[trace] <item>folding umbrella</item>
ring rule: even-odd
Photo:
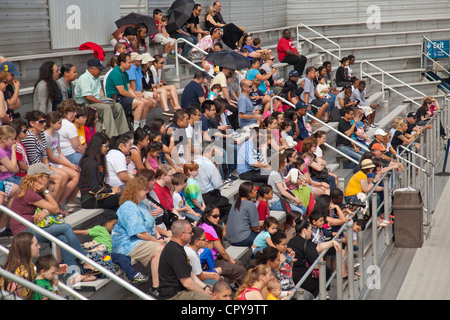
[[[152,16],[140,14],[138,13],[133,12],[115,21],[116,26],[119,28],[124,25],[131,24],[145,24],[148,30],[147,34],[150,35],[154,34],[159,32],[156,26],[155,20]]]
[[[245,69],[251,67],[251,63],[247,58],[240,54],[234,51],[229,51],[221,50],[223,51],[213,52],[209,53],[205,58],[207,62],[208,61],[217,66],[224,67],[235,70]]]
[[[174,32],[179,29],[182,28],[189,18],[191,17],[193,8],[196,3],[192,0],[175,0],[172,4],[168,11],[168,24],[166,28],[167,32],[170,33]]]

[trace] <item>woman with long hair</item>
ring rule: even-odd
[[[211,250],[217,267],[222,269],[222,275],[231,281],[235,281],[239,284],[241,284],[245,275],[246,270],[240,261],[235,259],[226,252],[224,242],[223,243],[224,231],[221,221],[220,223],[220,213],[219,208],[213,205],[208,205],[199,221],[197,222],[197,226],[205,231],[206,241],[211,242],[213,246]]]
[[[255,267],[248,270],[247,275],[243,283],[236,292],[235,296],[235,300],[264,300],[263,296],[261,292],[266,286],[269,280],[273,279],[273,274],[269,266],[264,264],[260,264]]]
[[[50,215],[61,215],[62,213],[56,200],[48,189],[51,175],[56,173],[50,170],[47,166],[41,163],[30,165],[28,175],[22,179],[21,189],[20,194],[15,197],[12,202],[11,210],[17,213],[31,223],[38,224],[48,233],[52,235],[68,245],[85,256],[86,254],[73,231],[71,225],[61,221],[49,223]],[[21,232],[28,231],[34,234],[38,241],[51,244],[52,242],[35,231],[13,218],[10,219],[12,233],[15,235]],[[61,256],[63,261],[70,266],[79,267],[86,269],[93,269],[88,264],[83,262],[79,264],[74,256],[61,248]]]
[[[21,232],[14,236],[11,242],[7,259],[3,267],[4,270],[11,272],[20,277],[31,282],[33,281],[36,274],[32,259],[36,259],[39,255],[40,251],[40,246],[35,236],[30,232]],[[18,297],[25,299],[31,299],[33,292],[29,289],[20,285],[20,284],[10,281],[5,278],[0,278],[0,289],[7,291]]]
[[[50,168],[50,164],[47,153],[47,146],[44,132],[46,128],[47,119],[46,114],[38,110],[33,110],[25,113],[25,119],[27,122],[28,129],[26,138],[22,140],[30,165],[38,163],[42,163]],[[68,175],[57,172],[56,174],[51,176],[51,180],[55,185],[55,195],[58,199],[63,191],[68,180]]]
[[[56,82],[59,78],[60,72],[58,66],[52,61],[48,61],[43,63],[39,69],[39,77],[34,87],[33,96],[33,109],[38,110],[46,114],[51,111],[55,111],[57,106],[62,100],[62,96],[61,92],[58,87]]]
[[[256,198],[257,192],[254,184],[249,181],[245,181],[239,186],[238,197],[231,207],[227,221],[227,230],[228,240],[232,245],[239,246],[251,246],[258,232],[260,231],[259,226],[259,216],[256,205],[252,200]]]
[[[128,173],[135,174],[137,170],[144,168],[144,164],[145,152],[146,149],[149,145],[149,135],[146,130],[142,128],[138,128],[134,133],[133,144],[130,149],[131,159],[128,165]]]
[[[80,160],[86,149],[86,144],[81,144],[77,129],[74,123],[75,118],[77,114],[77,110],[79,109],[78,105],[74,99],[67,99],[60,104],[57,109],[60,113],[62,117],[62,123],[61,127],[58,132],[60,137],[60,141],[61,151],[71,163],[78,166]]]
[[[78,191],[79,171],[78,166],[70,162],[61,151],[58,132],[62,125],[62,117],[59,112],[53,111],[47,114],[47,128],[44,132],[46,140],[47,153],[49,161],[50,169],[60,174],[64,178],[65,184],[64,188],[56,196],[57,203],[61,203],[62,207],[65,211],[68,211],[68,202],[72,202],[76,197]]]
[[[150,73],[153,85],[152,84],[152,88],[154,93],[152,97],[160,103],[163,109],[163,115],[173,116],[169,109],[169,101],[171,105],[174,112],[175,111],[181,108],[178,98],[177,88],[173,85],[167,85],[164,81],[162,77],[162,73],[165,62],[164,56],[158,54],[153,57],[154,59],[153,64],[150,68],[151,73]]]
[[[106,163],[105,156],[109,149],[109,137],[103,133],[97,132],[93,136],[87,148],[85,153],[80,161],[80,172],[79,189],[81,193],[81,204],[83,208],[87,209],[102,208],[106,209],[117,210],[119,206],[119,200],[121,191],[120,187],[112,187],[105,183],[106,167]]]
[[[163,240],[159,240],[160,236],[155,227],[155,221],[143,202],[146,198],[147,192],[148,180],[141,176],[132,179],[128,181],[120,198],[120,206],[117,212],[118,220],[111,234],[112,238],[112,251],[118,253],[129,256],[133,259],[143,264],[144,266],[151,265],[152,281],[152,291],[155,291],[159,285],[158,269],[159,265],[159,260],[164,244]]]
[[[337,241],[332,240],[318,244],[316,244],[311,241],[312,227],[308,219],[298,219],[295,226],[296,234],[288,243],[288,247],[294,251],[296,260],[293,265],[293,279],[296,284],[305,275],[309,268],[315,261],[318,257],[320,253],[333,247],[338,253],[341,249],[340,245]],[[309,292],[315,297],[319,294],[319,279],[312,276],[312,271],[300,287]],[[331,275],[331,271],[327,267],[327,279]]]

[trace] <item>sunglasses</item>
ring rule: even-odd
[[[217,215],[211,215],[212,218],[218,218],[221,216]]]
[[[42,125],[47,123],[47,120],[40,120],[35,122],[39,123],[38,124]]]

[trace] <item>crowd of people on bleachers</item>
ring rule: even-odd
[[[334,75],[329,61],[318,68],[307,66],[307,58],[298,53],[288,29],[284,30],[275,53],[240,28],[222,21],[220,2],[216,1],[208,10],[203,30],[198,20],[203,7],[195,4],[191,19],[172,35],[166,32],[167,19],[158,8],[152,12],[159,32],[148,36],[146,26],[127,27],[115,45],[115,53],[105,67],[97,56],[86,61],[86,69],[79,76],[74,65],[67,63],[60,66],[51,61],[42,64],[33,92],[33,110],[21,113],[19,70],[7,57],[0,57],[0,203],[59,239],[87,257],[93,257],[76,235],[89,236],[109,253],[114,264],[124,271],[129,281],[137,284],[151,280],[150,294],[161,299],[295,299],[295,286],[321,252],[329,249],[326,258],[347,252],[332,238],[343,224],[351,221],[354,232],[363,231],[366,221],[355,216],[351,203],[361,202],[361,194],[369,193],[385,171],[404,169],[395,157],[400,145],[408,145],[424,130],[432,127],[426,121],[440,106],[434,98],[427,98],[418,112],[395,120],[391,131],[386,132],[375,123],[376,105],[366,101],[366,82],[354,76],[351,69],[355,56],[343,58]],[[69,267],[79,267],[82,273],[70,281],[94,281],[101,275],[90,265],[61,248],[59,257],[39,254],[40,246],[49,241],[19,221],[0,213],[0,237],[11,237],[10,253],[3,268],[52,291],[57,282],[54,274],[65,274]],[[249,69],[235,70],[202,61],[205,72],[197,70],[179,98],[177,88],[164,80],[164,65],[174,54],[174,40],[182,37],[206,51],[234,50],[250,60]],[[320,122],[338,122],[338,130],[349,139],[337,135],[336,148],[360,164],[349,163],[354,173],[344,190],[338,189],[338,176],[329,171],[324,155],[327,131],[320,130]],[[105,209],[96,226],[88,230],[73,230],[64,217],[81,209]],[[44,299],[42,296],[2,277],[0,289],[26,299]],[[251,248],[253,254],[252,265],[249,269],[227,252],[227,244]],[[318,279],[312,273],[301,287],[318,296]],[[280,63],[293,65],[286,80],[281,78],[276,63],[276,55]],[[193,61],[198,56],[185,44],[178,53]],[[271,211],[285,211],[286,219],[282,224],[271,215]],[[151,56],[149,49],[153,43],[161,44],[163,53]],[[151,277],[135,269],[132,260],[148,268]],[[388,226],[389,218],[379,211],[379,226]],[[353,278],[353,266],[344,265],[344,276]],[[381,203],[385,186],[379,184],[375,190]],[[345,246],[358,244],[341,233]],[[225,197],[225,190],[236,189],[236,197]],[[377,128],[373,138],[366,136],[367,128]],[[275,98],[272,110],[271,99],[276,94],[291,104]],[[148,117],[159,109],[160,117]],[[361,143],[372,151],[362,152]]]

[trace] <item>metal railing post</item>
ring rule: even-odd
[[[343,261],[342,252],[337,252],[336,255],[336,288],[337,300],[343,300],[343,269],[342,271]],[[337,239],[337,241],[342,248],[342,239]]]
[[[326,273],[326,262],[322,260],[318,263],[319,265],[319,280],[320,296],[320,300],[326,300],[327,295],[327,291],[326,289],[327,285],[326,284],[327,280]]]
[[[70,246],[60,240],[52,235],[48,233],[42,228],[36,226],[32,223],[25,219],[21,216],[8,208],[0,204],[0,210],[16,220],[34,231],[50,241],[54,243],[66,251],[82,261],[84,261],[98,270],[126,289],[133,293],[137,296],[145,300],[156,300],[149,295],[145,294],[141,291],[126,281],[110,271],[98,263],[77,251]]]
[[[348,282],[349,300],[353,300],[355,299],[355,295],[354,266],[354,258],[353,237],[353,225],[347,225],[347,260],[348,278]]]
[[[378,229],[377,222],[377,195],[376,193],[372,193],[371,200],[372,224],[372,245],[373,265],[379,266],[378,265],[378,255],[377,234]]]

